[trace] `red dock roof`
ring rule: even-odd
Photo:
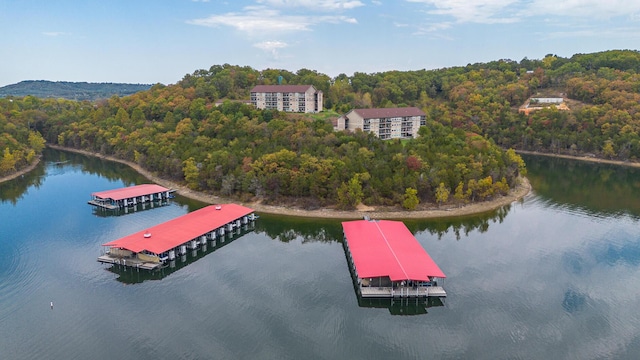
[[[167,251],[229,223],[253,212],[255,210],[236,204],[224,204],[215,206],[213,205],[200,209],[158,225],[116,240],[103,244],[105,246],[121,248],[135,252],[140,252],[144,250],[157,254]],[[151,237],[144,237],[144,233],[150,233]]]
[[[399,221],[389,221],[385,220],[377,221],[359,220],[342,223],[345,236],[359,278],[368,278],[389,276],[392,281],[410,280],[429,281],[429,277],[445,278],[445,275],[422,247],[405,225]]]
[[[91,195],[97,197],[105,199],[109,198],[115,200],[119,200],[147,195],[169,191],[170,189],[154,184],[144,184],[123,188],[110,190],[97,192],[92,193]]]

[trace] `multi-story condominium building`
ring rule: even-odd
[[[419,127],[426,124],[426,116],[423,111],[415,107],[406,107],[402,108],[383,108],[361,109],[354,109],[337,119],[336,130],[347,130],[354,131],[358,129],[371,132],[382,139],[392,139],[397,138],[404,139],[417,137]]]
[[[323,92],[310,85],[257,85],[251,91],[251,102],[257,109],[275,109],[280,111],[310,113],[317,113],[323,111]]]

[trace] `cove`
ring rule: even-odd
[[[45,358],[110,359],[116,358],[317,359],[515,358],[534,359],[634,359],[640,351],[640,283],[640,231],[638,225],[638,170],[558,159],[525,156],[533,192],[520,201],[485,214],[453,219],[405,220],[405,224],[448,276],[444,283],[448,296],[442,304],[409,304],[360,301],[356,296],[344,252],[340,220],[301,218],[262,214],[254,226],[218,248],[210,248],[177,268],[162,274],[118,272],[96,261],[102,244],[200,208],[207,205],[178,196],[164,206],[123,214],[100,214],[87,204],[91,192],[148,182],[126,166],[76,154],[49,150],[36,170],[0,186],[0,350],[5,359]]]

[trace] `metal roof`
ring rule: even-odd
[[[253,93],[305,93],[308,89],[314,87],[311,85],[257,85],[250,91]]]
[[[102,246],[106,246],[120,248],[136,252],[141,252],[145,250],[156,254],[160,254],[176,247],[236,220],[252,213],[255,210],[236,204],[223,204],[221,205],[211,205],[155,226],[107,243]],[[151,235],[145,238],[145,234]]]
[[[409,280],[424,281],[430,281],[429,277],[445,278],[446,276],[423,248],[404,224],[400,221],[379,220],[381,221],[359,220],[342,223],[344,234],[359,278],[370,278],[387,276],[393,281]]]
[[[115,189],[91,193],[92,196],[97,197],[104,199],[112,199],[116,201],[119,200],[147,195],[169,191],[170,189],[154,184],[144,184],[123,188]]]
[[[399,117],[420,116],[427,116],[423,111],[416,107],[402,107],[400,108],[379,108],[357,109],[353,109],[352,111],[357,113],[364,119],[387,118]]]

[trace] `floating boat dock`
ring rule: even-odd
[[[190,251],[195,251],[201,246],[206,246],[208,240],[214,242],[219,238],[223,238],[226,232],[231,232],[245,224],[254,221],[257,217],[252,209],[236,204],[224,204],[222,205],[211,205],[158,225],[107,243],[103,244],[103,254],[96,259],[101,263],[117,264],[140,269],[153,270],[161,267]]]
[[[166,200],[172,197],[175,190],[170,189],[154,184],[143,184],[124,188],[95,192],[91,194],[92,198],[88,203],[92,205],[112,210],[135,206],[138,204]]]
[[[137,267],[126,266],[121,264],[107,264],[104,269],[118,276],[114,279],[125,284],[137,284],[145,281],[160,280],[207,256],[232,243],[255,229],[255,221],[250,221],[246,224],[244,224],[240,227],[235,227],[234,231],[230,232],[226,231],[224,236],[219,236],[205,244],[200,243],[198,249],[189,249],[187,254],[184,253],[158,268],[150,270],[141,270]],[[401,299],[405,301],[410,299]]]
[[[364,298],[392,298],[446,297],[446,293],[442,286],[438,286],[438,281],[442,282],[446,276],[423,248],[404,224],[399,221],[377,220],[359,220],[342,223],[345,238],[344,245],[349,266],[358,295]]]

